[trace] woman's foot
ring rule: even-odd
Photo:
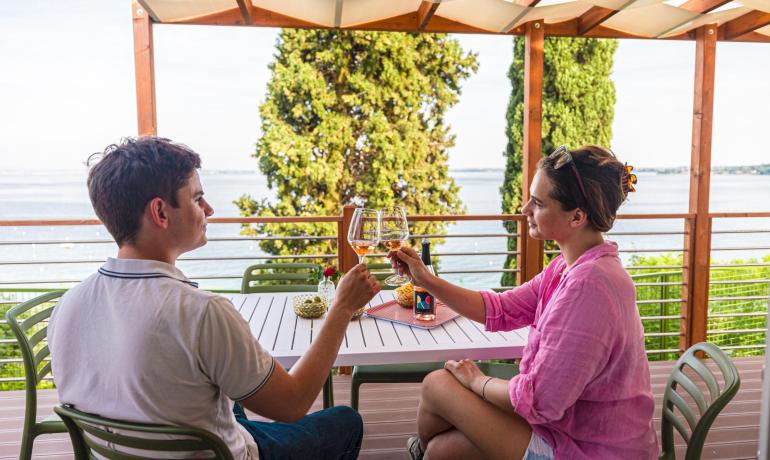
[[[407,449],[410,456],[411,460],[422,460],[424,456],[424,453],[420,445],[419,436],[411,436],[407,441]]]

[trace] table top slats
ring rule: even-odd
[[[309,347],[312,342],[312,334],[315,327],[315,320],[311,319],[306,321],[299,321],[298,317],[295,326],[294,340],[292,344],[292,349],[305,350]]]
[[[350,322],[335,363],[336,367],[363,364],[380,364],[430,362],[451,359],[497,359],[521,357],[527,338],[528,328],[506,332],[486,332],[483,325],[460,316],[433,329],[424,329],[365,316]],[[327,315],[317,319],[306,319],[297,317],[293,310],[294,293],[261,293],[257,294],[233,294],[228,296],[235,307],[248,322],[252,332],[265,349],[269,351],[284,367],[290,367],[305,353],[323,326]],[[393,291],[381,291],[368,305],[375,305],[393,299]]]
[[[457,327],[459,329],[474,343],[490,343],[491,341],[487,334],[482,333],[473,323],[472,321],[464,317],[461,316],[454,319],[453,321]]]
[[[353,320],[348,328],[346,335],[347,341],[347,348],[350,350],[357,350],[366,349],[366,343],[363,336],[363,332],[361,328],[361,318]]]
[[[275,350],[274,346],[278,333],[279,327],[283,312],[284,299],[277,296],[270,296],[270,302],[260,302],[258,310],[262,310],[267,308],[266,314],[258,336],[258,340],[263,346],[269,350]]]
[[[281,300],[283,305],[279,328],[273,347],[276,351],[285,351],[294,350],[294,347],[296,328],[299,318],[294,312],[291,302],[287,296],[284,296]]]
[[[381,349],[386,348],[376,321],[368,317],[363,316],[358,320],[367,349]],[[375,296],[372,301],[368,302],[367,309],[379,303],[379,296]]]
[[[384,348],[395,347],[400,348],[404,343],[394,326],[394,322],[376,319],[375,324],[383,344]],[[383,303],[391,298],[392,294],[388,293],[390,296],[384,296],[382,291],[376,297],[377,301],[372,300],[372,303],[377,304]],[[414,337],[406,327],[404,330],[411,338],[414,342]]]
[[[247,300],[249,304],[253,303],[254,308],[250,317],[246,317],[252,332],[259,342],[264,329],[265,321],[270,310],[270,308],[273,298],[269,297],[250,296]],[[260,342],[264,347],[264,343]]]
[[[256,308],[257,304],[260,300],[259,298],[255,299],[246,297],[244,297],[241,303],[240,301],[240,306],[236,305],[238,308],[240,313],[244,318],[248,322],[250,322]]]

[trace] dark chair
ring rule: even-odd
[[[317,292],[318,285],[314,282],[313,276],[322,269],[319,264],[311,263],[279,263],[269,262],[250,266],[244,272],[241,289],[241,293],[309,292]],[[334,406],[332,379],[331,373],[323,386],[323,407],[328,408]]]
[[[50,316],[57,301],[66,291],[62,290],[49,292],[15,306],[6,312],[6,320],[17,340],[21,351],[25,375],[25,414],[21,442],[20,459],[31,459],[34,439],[41,434],[62,433],[68,431],[59,417],[53,414],[41,421],[37,422],[37,385],[51,374],[51,364],[48,358],[50,351],[46,342],[47,334],[47,321]]]
[[[364,383],[417,383],[422,382],[426,375],[435,370],[443,368],[443,362],[437,363],[398,364],[388,365],[366,365],[354,367],[351,382],[351,407],[358,411],[360,386]],[[501,363],[479,362],[477,366],[487,375],[499,378],[509,379],[518,374],[519,370],[517,363]]]
[[[701,454],[709,429],[720,412],[736,394],[740,386],[740,379],[736,367],[723,351],[711,343],[701,342],[690,347],[677,361],[668,379],[663,397],[661,431],[662,447],[661,460],[675,460],[675,451],[673,429],[675,427],[687,444],[685,460],[696,460],[701,458]],[[709,355],[721,372],[724,382],[721,389],[715,375],[696,354],[700,352]],[[697,406],[698,415],[677,390],[682,389]],[[697,375],[708,390],[707,396],[692,378],[692,372]],[[674,413],[674,407],[683,415],[684,421]],[[686,366],[691,372],[685,373]]]
[[[233,459],[231,452],[222,440],[210,432],[198,428],[127,422],[105,418],[79,411],[68,405],[58,405],[53,409],[61,418],[66,426],[73,444],[76,460],[89,460],[95,458],[94,452],[109,459],[127,460],[157,459],[159,453],[179,452],[188,457],[229,460]],[[183,437],[182,439],[162,439],[157,435],[167,435]],[[155,436],[149,439],[141,435]],[[132,449],[130,454],[126,452],[126,448]]]
[[[318,289],[314,277],[320,269],[320,265],[313,263],[283,263],[269,262],[265,263],[252,265],[245,270],[242,281],[241,293],[299,292],[314,292]]]

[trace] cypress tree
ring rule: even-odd
[[[617,41],[602,39],[568,38],[546,37],[544,44],[544,64],[542,118],[542,153],[547,154],[563,143],[573,149],[588,143],[609,146],[612,135],[612,123],[614,115],[615,93],[614,85],[610,78]],[[514,37],[513,59],[508,75],[513,85],[506,116],[507,122],[506,132],[508,140],[504,154],[506,158],[506,167],[501,192],[503,213],[519,213],[523,204],[521,200],[524,106],[524,37]],[[501,280],[502,286],[514,286],[516,277],[511,273],[504,273]],[[507,222],[503,224],[507,231],[512,233],[517,230],[516,222]],[[514,256],[507,256],[505,267],[514,268],[516,264]],[[516,238],[508,238],[508,251],[516,251]],[[526,228],[518,230],[525,232]]]

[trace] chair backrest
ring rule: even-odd
[[[79,411],[68,405],[57,405],[53,409],[63,420],[70,434],[76,459],[92,459],[95,452],[109,459],[125,460],[156,459],[158,452],[185,452],[185,456],[195,453],[208,452],[208,456],[194,458],[218,459],[233,460],[232,453],[221,439],[206,430],[189,427],[135,423],[110,419]],[[161,439],[159,435],[169,435],[183,439]],[[130,453],[126,453],[126,448],[131,449]]]
[[[384,284],[383,281],[393,273],[392,268],[392,264],[383,262],[381,263],[374,262],[376,263],[367,263],[367,268],[369,271],[381,285],[383,289],[394,289],[395,287]]]
[[[314,274],[320,270],[320,265],[313,263],[279,263],[269,262],[265,263],[252,265],[245,270],[242,281],[241,293],[292,292],[317,292],[317,284],[313,279]]]
[[[47,320],[51,315],[56,302],[67,290],[59,290],[49,292],[14,306],[6,312],[6,320],[19,345],[24,366],[27,403],[27,419],[34,423],[37,405],[36,396],[36,386],[51,373],[51,364],[49,359],[50,351],[46,341],[47,335]]]
[[[708,431],[719,413],[736,394],[740,386],[740,378],[736,367],[723,351],[711,343],[701,342],[690,347],[676,363],[668,379],[663,397],[661,430],[662,448],[661,459],[675,459],[675,454],[673,429],[675,428],[687,443],[686,460],[699,460]],[[722,374],[723,384],[721,389],[717,378],[711,370],[695,353],[702,352],[710,356]],[[698,410],[697,416],[692,407],[677,389],[682,389],[696,405]],[[692,380],[695,374],[701,379],[700,385]],[[683,415],[684,421],[675,414],[674,407]],[[707,396],[702,389],[704,384],[708,391]],[[690,371],[684,373],[686,367]]]

